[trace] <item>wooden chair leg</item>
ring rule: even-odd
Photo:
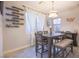
[[[43,58],[42,52],[41,54],[41,58]]]
[[[36,48],[36,57],[37,55],[37,46]]]
[[[44,47],[42,43],[42,45],[41,56],[42,59],[43,57],[43,53]]]
[[[66,50],[63,50],[62,54],[62,58],[64,58],[64,51]]]
[[[73,44],[71,44],[71,51],[73,54]]]
[[[36,57],[37,55],[37,49],[38,47],[37,44],[35,49],[36,51]]]
[[[36,55],[37,57],[38,48],[38,44],[36,40],[36,48],[35,46]]]

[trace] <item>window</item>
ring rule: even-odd
[[[53,20],[53,24],[54,30],[55,32],[60,31],[61,27],[61,19],[59,18],[57,18]]]

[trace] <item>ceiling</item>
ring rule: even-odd
[[[40,11],[44,13],[49,13],[51,11],[52,5],[51,1],[23,1],[22,3],[26,6],[27,6],[33,9]],[[79,1],[54,1],[54,9],[58,11],[59,12],[60,12],[67,9],[77,7],[79,6]],[[20,1],[20,3],[21,3],[21,2]]]

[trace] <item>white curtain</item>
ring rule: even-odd
[[[37,31],[43,31],[43,28],[45,24],[45,15],[42,14],[31,10],[28,10],[26,13],[26,30],[27,38],[29,46],[33,45],[35,42],[35,34],[33,34]]]

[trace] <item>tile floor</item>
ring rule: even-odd
[[[6,56],[3,57],[7,58],[40,58],[40,54],[39,56],[36,56],[35,51],[35,47],[30,47],[32,48],[27,48],[23,50],[15,52],[16,53],[12,53]],[[74,53],[72,54],[71,52],[68,57],[69,58],[79,58],[79,47],[74,47]],[[47,55],[43,56],[46,58],[47,58]]]

